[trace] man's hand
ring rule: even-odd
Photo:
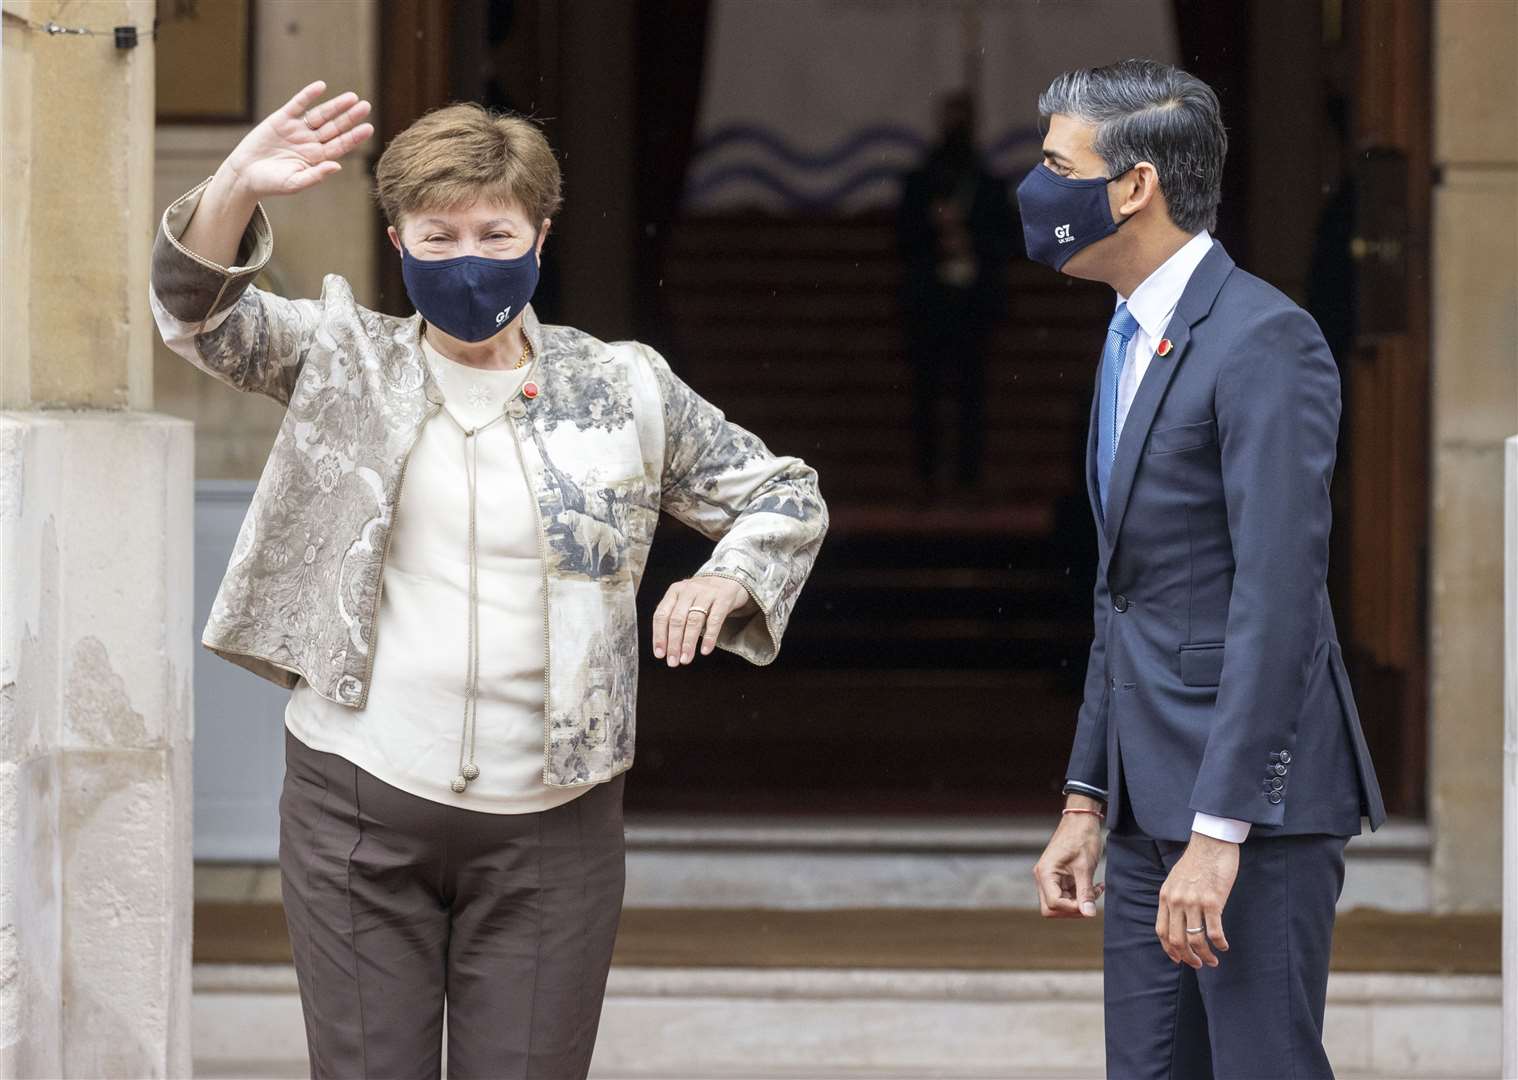
[[[1092,881],[1102,852],[1101,818],[1092,813],[1065,814],[1033,871],[1038,888],[1041,914],[1047,918],[1090,918],[1097,914],[1096,903],[1105,887]],[[1072,794],[1067,798],[1067,809],[1102,810],[1102,804],[1094,799]]]
[[[715,648],[724,622],[730,617],[745,617],[757,608],[745,587],[730,579],[712,576],[699,576],[673,584],[654,612],[652,623],[653,653],[656,658],[666,658],[670,668],[692,663],[699,641],[702,655],[709,655]]]
[[[1223,928],[1222,915],[1238,873],[1241,846],[1194,832],[1186,851],[1171,871],[1160,893],[1156,933],[1167,955],[1174,961],[1199,969],[1203,966],[1216,967],[1220,963],[1216,952],[1226,952],[1229,948]],[[1188,933],[1188,929],[1205,932]]]

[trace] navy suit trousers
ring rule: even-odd
[[[1222,917],[1230,952],[1219,954],[1220,966],[1197,971],[1169,960],[1155,935],[1159,892],[1186,845],[1115,832],[1108,839],[1104,931],[1107,1075],[1114,1080],[1247,1080],[1269,1077],[1321,1080],[1334,1076],[1321,1041],[1335,912],[1343,881],[1346,838],[1320,835],[1256,836],[1242,844],[1239,873]]]

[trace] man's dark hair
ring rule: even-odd
[[[1046,122],[1053,114],[1065,115],[1096,126],[1094,148],[1114,178],[1144,160],[1154,165],[1172,220],[1186,232],[1215,229],[1227,143],[1218,97],[1205,82],[1177,68],[1148,59],[1130,59],[1108,66],[1071,70],[1056,77],[1038,100],[1039,113]]]

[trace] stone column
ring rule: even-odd
[[[0,628],[0,1075],[15,1077],[184,1077],[190,1075],[189,1012],[190,936],[192,425],[152,413],[152,326],[145,293],[152,230],[153,0],[96,0],[88,5],[2,0],[5,167],[3,198],[5,274],[0,431]],[[137,26],[138,46],[117,50],[111,28]],[[95,35],[50,35],[38,28],[50,18]]]
[[[1504,865],[1503,918],[1503,1076],[1518,1076],[1518,434],[1506,442],[1505,617],[1505,750],[1503,854]]]
[[[1496,824],[1502,797],[1502,709],[1503,443],[1518,427],[1518,316],[1512,300],[1518,289],[1518,127],[1513,124],[1513,106],[1518,97],[1518,4],[1440,0],[1434,7],[1433,71],[1435,188],[1433,193],[1432,304],[1430,635],[1430,813],[1433,830],[1433,901],[1439,911],[1497,911],[1501,903],[1501,841]]]

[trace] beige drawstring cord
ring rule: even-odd
[[[468,499],[468,652],[464,692],[463,726],[461,734],[458,772],[449,784],[454,793],[463,794],[469,783],[481,776],[475,759],[479,681],[479,607],[477,509],[478,477],[478,437],[480,433],[509,418],[507,409],[479,427],[466,428],[445,404],[441,410],[465,438],[465,469]],[[508,405],[520,395],[531,398],[539,392],[531,380],[536,368],[537,355],[529,339],[517,368],[530,358],[532,363],[516,393],[508,396]],[[527,387],[531,393],[524,393],[522,387]]]
[[[480,771],[475,761],[479,680],[479,608],[477,510],[478,476],[478,434],[507,418],[504,413],[477,428],[465,428],[445,407],[444,412],[465,437],[465,468],[468,498],[468,651],[464,692],[464,704],[458,773],[450,783],[452,791],[463,794],[470,782],[478,778]]]

